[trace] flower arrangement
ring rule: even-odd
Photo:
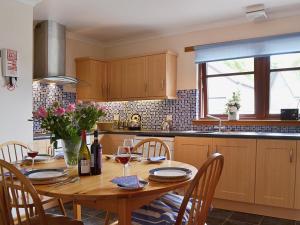
[[[233,94],[231,98],[230,98],[226,104],[226,113],[233,115],[234,114],[238,112],[241,106],[240,103],[240,93],[239,91],[237,92],[233,92]]]
[[[61,106],[58,102],[53,103],[49,108],[41,107],[35,112],[33,113],[35,118],[41,121],[41,127],[50,132],[52,136],[51,137],[51,143],[52,143],[59,139],[68,140],[73,140],[79,137],[82,130],[90,131],[100,117],[105,115],[104,109],[98,105],[93,102],[89,104],[84,104],[80,101],[76,104],[70,104],[65,108]]]

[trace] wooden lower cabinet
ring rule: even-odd
[[[295,201],[294,208],[299,209],[300,209],[300,141],[298,141],[297,144],[297,159],[296,166],[297,164],[296,169],[296,178],[295,195]]]
[[[254,203],[255,177],[256,146],[256,139],[247,139],[225,138],[213,138],[213,152],[217,152],[221,153],[224,157],[224,166],[222,174],[218,185],[215,193],[215,197],[217,198],[230,200],[251,203]]]
[[[106,134],[101,137],[100,142],[102,144],[102,148],[103,154],[114,154],[117,152],[118,148],[118,146],[123,146],[124,139],[134,139],[135,135],[126,135],[110,134]]]
[[[212,146],[212,138],[189,137],[175,137],[174,156],[174,160],[190,164],[198,168],[201,167],[207,158]]]
[[[296,141],[290,140],[257,140],[257,151],[256,174],[255,204],[260,204],[281,207],[294,208],[295,186],[296,158]]]
[[[44,139],[40,140],[34,140],[33,143],[33,148],[36,152],[37,151],[42,154],[48,154],[50,153],[48,149],[51,145],[50,144],[50,140],[48,139]]]

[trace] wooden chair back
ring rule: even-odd
[[[171,158],[170,150],[168,146],[168,145],[164,143],[161,139],[157,138],[148,138],[146,139],[145,139],[136,144],[133,149],[133,152],[137,152],[142,153],[143,156],[147,158],[155,156],[165,156],[169,161]]]
[[[184,214],[187,206],[189,203],[191,207],[191,211],[189,212],[189,216],[187,225],[205,225],[205,224],[215,191],[217,185],[222,172],[224,162],[224,158],[220,153],[215,153],[211,155],[199,170],[190,185],[184,197],[177,219],[175,225],[181,225]]]
[[[21,142],[17,141],[10,141],[0,144],[0,159],[2,159],[8,162],[12,163],[20,161],[26,156],[27,156],[27,152],[31,149],[27,145]]]
[[[11,164],[3,160],[0,160],[0,201],[1,199],[0,208],[0,212],[7,216],[2,216],[2,221],[4,225],[12,225],[16,224],[21,225],[32,225],[32,217],[30,217],[30,208],[28,203],[29,199],[34,202],[35,210],[35,217],[34,221],[41,225],[47,225],[47,223],[44,210],[39,196],[31,182],[15,167]]]

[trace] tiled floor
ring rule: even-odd
[[[207,221],[207,225],[300,225],[300,221],[295,221],[275,218],[251,214],[236,212],[229,211],[220,209],[213,209],[209,215]],[[100,225],[104,224],[105,212],[87,208],[83,207],[82,211],[82,215],[83,221],[85,225]],[[67,204],[65,206],[69,217],[73,217],[72,208],[72,204]],[[48,214],[49,213],[61,214],[57,207],[47,210]],[[116,221],[116,216],[112,214],[111,222]]]

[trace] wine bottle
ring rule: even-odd
[[[86,139],[86,131],[82,131],[81,137],[82,139],[82,141],[79,153],[78,162],[78,168],[79,176],[85,176],[90,175],[90,169],[91,155],[89,150],[87,146]]]
[[[96,129],[94,132],[94,141],[92,145],[91,146],[91,174],[94,175],[99,175],[101,174],[102,158],[102,146],[99,144],[98,139],[98,132]]]

